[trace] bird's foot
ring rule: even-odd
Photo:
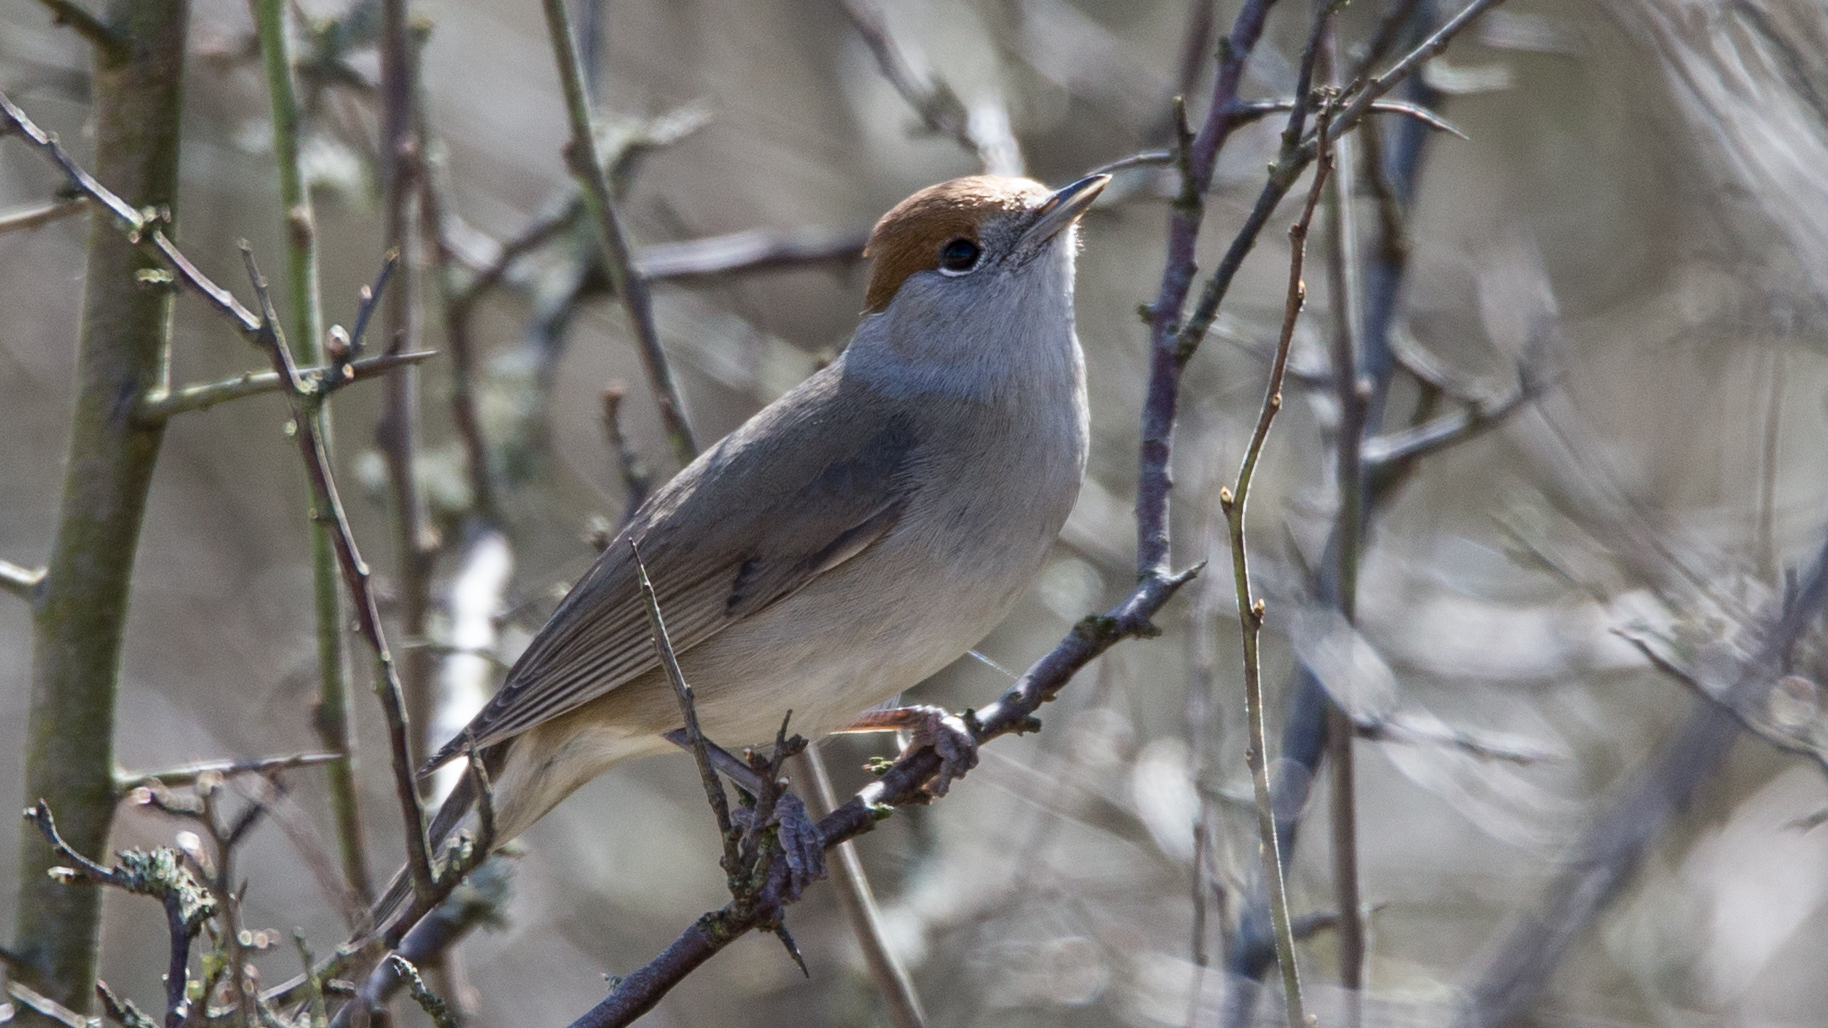
[[[868,711],[840,732],[907,731],[910,737],[902,756],[930,746],[941,759],[940,771],[925,787],[928,794],[935,797],[946,795],[953,780],[960,778],[978,764],[977,741],[971,729],[961,718],[937,706],[917,705]]]

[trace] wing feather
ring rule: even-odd
[[[629,542],[639,546],[676,651],[684,653],[737,622],[779,602],[867,549],[894,528],[910,500],[919,441],[894,401],[842,375],[842,360],[814,376],[700,457],[650,499],[574,587],[511,670],[503,687],[471,724],[425,765],[426,772],[462,752],[472,737],[480,749],[502,742],[609,692],[657,666],[644,604],[639,599]]]

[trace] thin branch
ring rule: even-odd
[[[649,244],[636,250],[636,263],[648,281],[691,281],[757,271],[827,263],[853,263],[861,260],[868,232],[849,229],[809,228],[785,231],[758,229],[677,242]]]
[[[613,383],[602,392],[603,414],[603,426],[607,443],[615,459],[618,473],[624,485],[625,503],[621,520],[624,525],[632,518],[652,490],[651,475],[639,455],[629,444],[622,427],[620,418],[621,404],[627,391],[620,383]]]
[[[7,980],[4,991],[22,1006],[69,1028],[93,1028],[90,1020],[50,998],[39,993],[17,980]]]
[[[739,836],[733,825],[728,800],[707,750],[707,741],[699,726],[692,688],[684,679],[668,635],[652,584],[635,543],[631,538],[630,547],[637,571],[639,586],[650,624],[653,645],[680,707],[687,739],[697,764],[708,803],[715,815],[724,850],[723,869],[733,880],[741,861],[737,845]]]
[[[854,841],[847,840],[837,845],[834,879],[839,891],[840,903],[895,1028],[922,1028],[925,1020],[918,994],[904,965],[887,943],[875,898]],[[815,802],[814,813],[822,817],[836,806],[835,794],[823,759],[816,747],[809,747],[798,759],[797,776],[810,783],[809,796]]]
[[[275,371],[250,371],[224,380],[181,387],[175,390],[148,394],[135,411],[136,422],[148,427],[159,424],[178,414],[205,410],[221,403],[246,397],[282,391],[290,388]],[[304,378],[325,378],[339,374],[342,385],[367,380],[401,366],[418,363],[437,355],[437,351],[423,350],[366,358],[338,366],[328,365],[298,369]]]
[[[29,601],[34,600],[48,572],[45,567],[28,568],[0,559],[0,590]]]
[[[173,244],[163,231],[164,215],[157,210],[139,211],[104,186],[84,169],[63,149],[55,136],[39,127],[4,92],[0,90],[0,114],[5,117],[0,129],[16,130],[25,141],[62,170],[73,188],[98,203],[125,226],[128,239],[168,268],[178,282],[192,289],[218,310],[236,322],[244,335],[252,339],[260,332],[260,318],[238,301],[231,293],[208,278]]]
[[[118,58],[125,55],[129,48],[128,41],[105,23],[73,0],[39,0],[51,13],[53,23],[67,26],[99,50],[111,57]]]
[[[1122,640],[1159,634],[1150,619],[1202,568],[1198,565],[1180,573],[1146,576],[1126,599],[1104,615],[1088,616],[993,703],[962,718],[979,743],[1007,734],[1039,730],[1034,711],[1054,698],[1081,668]],[[610,996],[574,1023],[574,1028],[613,1028],[630,1024],[713,955],[751,929],[766,925],[782,904],[793,901],[786,893],[790,871],[779,861],[771,870],[763,895],[749,905],[730,904],[699,919],[658,956],[620,982]],[[870,830],[893,806],[931,801],[923,786],[941,770],[942,757],[930,746],[901,755],[878,779],[817,823],[818,842],[825,850]]]
[[[1454,446],[1490,430],[1529,401],[1540,395],[1543,389],[1526,374],[1516,389],[1498,400],[1476,404],[1468,404],[1465,408],[1418,425],[1372,437],[1364,441],[1363,458],[1367,473],[1374,478],[1400,473],[1408,465],[1425,456]]]
[[[87,199],[80,197],[56,200],[45,204],[0,213],[0,235],[17,231],[28,231],[82,212],[87,209]]]
[[[254,266],[251,254],[244,250],[244,259],[263,313],[256,327],[256,344],[268,355],[281,379],[295,383],[290,393],[294,411],[294,433],[311,482],[317,515],[330,523],[341,575],[355,607],[357,630],[374,654],[375,684],[387,722],[395,790],[405,827],[408,864],[416,896],[429,896],[435,884],[425,834],[425,819],[413,771],[406,712],[398,670],[387,645],[370,581],[370,570],[359,552],[336,487],[330,460],[308,414],[309,394],[275,319],[265,281]],[[363,311],[370,310],[379,290],[364,298]],[[357,318],[358,333],[365,325],[365,318]],[[378,283],[386,284],[385,267]]]
[[[1176,358],[1176,332],[1195,273],[1196,246],[1205,211],[1203,197],[1209,188],[1219,151],[1235,127],[1230,116],[1250,53],[1260,39],[1272,0],[1245,0],[1220,48],[1218,68],[1205,120],[1196,135],[1188,126],[1183,105],[1177,102],[1175,155],[1182,189],[1170,212],[1165,266],[1157,296],[1148,309],[1151,338],[1150,368],[1141,426],[1140,469],[1136,507],[1138,540],[1136,562],[1139,577],[1165,573],[1169,565],[1169,498],[1172,482],[1168,459],[1178,404],[1179,370],[1183,363]]]
[[[627,313],[673,456],[683,467],[698,451],[655,326],[647,281],[637,267],[616,209],[606,170],[599,154],[581,67],[564,0],[542,0],[565,99],[571,134],[565,153],[568,166],[579,181],[602,242],[605,269]]]
[[[342,758],[339,754],[328,752],[313,752],[243,761],[227,760],[204,761],[161,770],[141,772],[123,772],[116,775],[116,792],[123,795],[137,788],[155,786],[169,789],[194,785],[205,775],[226,779],[247,775],[269,776],[280,771],[298,768],[320,766]]]
[[[1271,425],[1282,404],[1282,383],[1294,330],[1305,302],[1306,287],[1302,277],[1306,237],[1332,164],[1331,152],[1323,147],[1303,211],[1289,231],[1291,254],[1284,318],[1264,402],[1239,470],[1235,489],[1221,489],[1220,502],[1229,526],[1243,647],[1246,694],[1245,703],[1250,740],[1247,756],[1255,788],[1264,880],[1268,892],[1290,1028],[1307,1028],[1282,871],[1269,774],[1259,651],[1259,639],[1265,611],[1264,601],[1253,598],[1249,574],[1245,527],[1249,490]],[[1323,109],[1317,128],[1318,138],[1325,144],[1330,111]],[[1316,21],[1323,24],[1326,14],[1318,14]]]

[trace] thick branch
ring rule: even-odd
[[[125,58],[129,48],[127,40],[101,20],[73,0],[39,0],[50,12],[55,23],[67,26],[107,56],[116,59]]]

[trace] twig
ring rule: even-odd
[[[119,996],[103,981],[98,979],[95,984],[95,992],[102,1005],[107,1017],[126,1028],[156,1028],[157,1023],[130,1000]]]
[[[654,648],[679,703],[687,739],[696,761],[707,800],[715,816],[724,850],[723,869],[734,880],[740,865],[738,846],[739,834],[733,826],[728,800],[706,747],[707,741],[699,726],[692,688],[684,679],[668,635],[652,584],[635,543],[631,538],[630,547],[637,571],[639,586],[650,624]]]
[[[457,1021],[447,1003],[427,986],[416,967],[399,953],[391,953],[386,960],[405,980],[409,993],[414,1000],[438,1028],[456,1028]]]
[[[205,410],[221,403],[246,397],[287,390],[290,386],[274,371],[250,371],[224,380],[181,387],[175,390],[151,393],[142,400],[134,414],[136,421],[150,428],[179,414]],[[325,378],[339,374],[342,385],[367,380],[401,366],[418,363],[437,355],[436,351],[423,350],[405,353],[389,354],[357,360],[341,366],[327,365],[301,368],[298,373],[305,378]]]
[[[293,75],[293,60],[286,23],[287,9],[281,0],[256,0],[251,4],[271,104],[274,147],[283,220],[292,339],[306,363],[324,364],[326,349],[315,214],[301,158],[301,117]],[[314,728],[323,746],[339,755],[336,764],[329,769],[327,783],[344,876],[349,888],[366,904],[372,893],[354,772],[354,733],[349,716],[347,662],[344,647],[345,625],[334,546],[324,522],[313,520],[309,528],[314,599],[314,628],[317,647],[319,696],[314,711]],[[308,405],[307,413],[327,452],[335,449],[330,405],[321,402]],[[357,368],[347,364],[342,375],[347,380]]]
[[[493,523],[498,517],[488,452],[475,395],[476,351],[471,332],[472,303],[461,299],[470,292],[458,288],[455,250],[447,230],[448,224],[443,211],[443,191],[429,173],[423,176],[421,202],[423,229],[431,244],[435,271],[444,310],[445,331],[451,355],[450,403],[452,420],[463,447],[474,511],[484,520]],[[512,257],[504,256],[496,266],[495,277],[503,273]],[[427,134],[423,102],[419,103],[422,135]]]
[[[603,426],[607,442],[616,461],[617,469],[625,489],[625,506],[620,520],[625,524],[631,519],[650,493],[652,486],[650,474],[640,457],[629,444],[622,429],[620,417],[621,404],[626,392],[621,383],[613,383],[602,392],[603,412]]]
[[[1122,640],[1158,634],[1150,620],[1202,567],[1198,565],[1179,573],[1146,576],[1126,599],[1104,615],[1087,617],[992,704],[963,718],[979,743],[1007,734],[1038,730],[1039,722],[1032,713],[1055,696],[1081,668]],[[753,928],[766,925],[781,904],[793,901],[785,892],[789,870],[778,861],[771,871],[765,890],[753,905],[741,906],[734,902],[699,919],[657,957],[621,981],[610,996],[574,1023],[574,1028],[610,1028],[627,1025],[649,1010],[673,987],[720,950]],[[903,755],[878,779],[817,823],[819,843],[826,849],[869,830],[894,806],[931,801],[923,786],[939,772],[942,760],[931,746]]]
[[[44,567],[28,568],[0,559],[0,589],[27,601],[33,601],[48,572]]]
[[[564,0],[542,0],[570,122],[571,138],[565,152],[567,164],[578,179],[603,245],[604,264],[616,293],[627,311],[671,451],[682,467],[696,455],[697,448],[654,324],[651,300],[646,279],[637,268],[619,218],[607,174],[598,151],[584,80]]]
[[[69,1028],[94,1028],[90,1020],[50,998],[39,993],[17,980],[10,980],[5,983],[5,992],[21,1005]]]
[[[126,53],[129,47],[128,41],[97,17],[72,0],[39,0],[50,12],[54,23],[66,25],[91,44],[109,56],[118,58]]]
[[[307,998],[307,1028],[325,1028],[328,1022],[328,1016],[322,980],[314,970],[315,960],[308,940],[303,930],[295,930],[294,939],[304,972]]]
[[[968,152],[974,154],[991,174],[1020,175],[1023,169],[1019,147],[1005,127],[1002,132],[990,132],[973,123],[970,110],[946,82],[924,70],[917,69],[905,46],[890,32],[882,11],[873,0],[843,0],[842,6],[850,22],[873,54],[883,76],[914,110],[926,130],[948,136]]]
[[[1541,394],[1542,388],[1526,371],[1517,388],[1498,400],[1469,404],[1465,408],[1418,425],[1368,438],[1363,444],[1363,459],[1367,474],[1375,479],[1392,474],[1400,474],[1403,468],[1420,458],[1454,446],[1493,428],[1528,402]]]
[[[1290,1028],[1307,1028],[1284,885],[1270,784],[1258,645],[1265,609],[1264,601],[1253,598],[1249,575],[1245,528],[1249,490],[1270,427],[1282,404],[1281,386],[1294,331],[1305,301],[1306,289],[1302,276],[1306,236],[1332,164],[1331,152],[1323,146],[1304,209],[1288,233],[1291,241],[1290,270],[1283,323],[1263,405],[1238,473],[1235,489],[1221,489],[1220,500],[1230,531],[1234,575],[1243,643],[1246,694],[1245,703],[1250,740],[1247,756],[1255,786],[1264,878],[1269,897]],[[1317,130],[1319,140],[1326,142],[1330,110],[1322,109]]]
[[[224,779],[245,775],[269,776],[283,770],[324,765],[341,759],[341,755],[329,751],[243,761],[225,760],[205,761],[162,770],[119,774],[116,779],[116,792],[123,795],[139,787],[159,786],[168,789],[193,785],[206,775]]]
[[[425,835],[425,821],[411,760],[407,718],[399,675],[383,632],[366,562],[362,559],[338,494],[328,455],[308,415],[308,391],[274,318],[265,283],[246,250],[243,257],[264,315],[257,323],[256,344],[268,354],[279,377],[295,384],[290,392],[294,413],[294,433],[311,482],[317,515],[330,523],[340,571],[355,608],[357,630],[374,653],[376,687],[387,722],[395,790],[405,826],[408,863],[416,897],[430,895],[434,882]],[[379,290],[365,298],[364,309],[371,309]],[[365,318],[357,318],[357,332],[365,326]],[[379,284],[387,282],[385,268]],[[358,334],[352,344],[360,345]]]
[[[820,227],[786,231],[758,229],[677,242],[649,244],[636,250],[636,263],[648,281],[694,281],[740,273],[824,263],[851,263],[861,260],[867,232]]]
[[[56,200],[46,204],[0,213],[0,235],[17,231],[28,231],[82,212],[87,208],[87,201],[81,197]]]
[[[111,886],[127,892],[159,899],[166,910],[170,948],[166,978],[167,1010],[165,1020],[166,1028],[176,1028],[184,1022],[187,1005],[187,969],[190,946],[205,919],[220,911],[219,901],[183,866],[175,852],[162,846],[149,852],[129,851],[120,854],[122,864],[112,868],[103,866],[71,847],[59,834],[50,808],[41,800],[25,811],[25,818],[33,824],[60,858],[71,862],[69,867],[52,869],[52,877],[62,881]]]
[[[834,878],[839,890],[840,903],[895,1028],[921,1028],[925,1020],[918,994],[903,963],[889,947],[885,938],[877,905],[854,841],[847,840],[837,844]],[[809,747],[799,758],[798,777],[810,783],[809,796],[814,803],[813,813],[822,817],[836,806],[836,799],[824,761],[816,747]]]

